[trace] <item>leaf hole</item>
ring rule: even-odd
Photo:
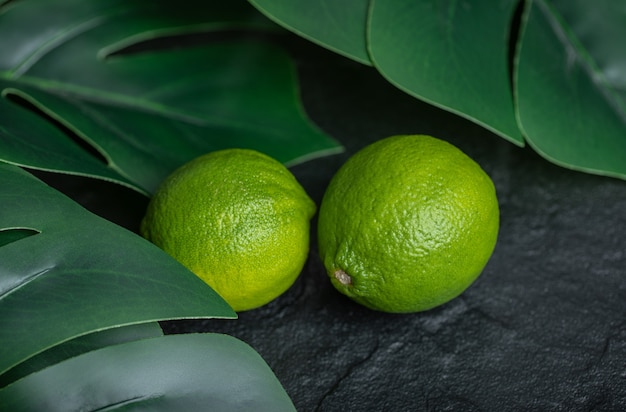
[[[518,1],[518,2],[512,16],[509,33],[508,44],[508,69],[511,88],[514,89],[515,63],[516,56],[521,27],[521,23],[523,16],[526,1]]]
[[[15,3],[15,0],[8,0],[2,1],[0,0],[0,14],[4,12],[9,8],[11,3]]]
[[[184,48],[191,48],[216,43],[218,44],[231,41],[271,41],[277,37],[280,37],[281,32],[266,30],[261,30],[252,28],[248,29],[243,28],[239,29],[212,31],[166,35],[143,40],[106,51],[102,57],[105,59],[150,52],[159,52]]]
[[[60,121],[47,113],[34,103],[26,98],[16,93],[8,92],[4,96],[9,101],[37,115],[47,121],[59,130],[88,154],[108,167],[109,163],[105,156],[101,153],[99,149],[94,146]]]
[[[4,246],[17,241],[41,233],[38,231],[33,229],[23,228],[14,228],[10,229],[6,229],[0,230],[0,247]]]

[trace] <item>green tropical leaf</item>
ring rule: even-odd
[[[0,247],[6,244],[14,242],[23,238],[37,234],[38,232],[34,230],[29,229],[17,228],[9,229],[0,230]]]
[[[369,27],[369,47],[372,60],[375,66],[386,79],[406,92],[423,100],[470,119],[515,143],[524,144],[515,119],[508,65],[508,42],[510,26],[517,0],[504,0],[466,3],[455,1],[417,1],[409,2],[372,0]]]
[[[340,1],[330,0],[309,1],[305,0],[249,0],[253,5],[272,20],[305,38],[361,63],[371,64],[367,49],[366,36],[366,28],[369,0],[344,0]]]
[[[358,61],[373,65],[388,81],[411,95],[469,119],[520,146],[527,141],[539,153],[551,162],[577,170],[622,178],[626,178],[626,68],[623,45],[626,40],[626,9],[622,2],[610,0],[591,2],[580,0],[499,0],[491,2],[472,2],[421,0],[377,0],[353,2],[262,0],[248,1],[279,24],[306,38]],[[527,6],[520,25],[516,12],[521,5]],[[363,45],[363,32],[368,35]],[[367,60],[362,50],[368,50]]]
[[[366,64],[372,64],[390,82],[411,95],[470,119],[520,146],[524,142],[516,122],[508,65],[508,42],[511,22],[517,0],[501,0],[494,2],[474,2],[469,5],[456,1],[375,1],[359,0],[336,2],[321,0],[314,1],[250,0],[252,4],[269,17],[286,28],[327,48]]]
[[[0,164],[0,230],[28,229],[30,235],[0,246],[0,362],[0,374],[52,347],[77,337],[110,328],[168,319],[210,317],[233,318],[237,315],[210,287],[158,248],[137,235],[92,214],[71,200],[15,166]]]
[[[235,338],[218,334],[186,334],[166,336],[117,345],[87,353],[28,376],[0,390],[1,410],[14,412],[39,411],[117,410],[184,411],[228,411],[243,410],[266,411],[295,411],[295,407],[267,364],[251,347]]]
[[[555,163],[580,170],[626,178],[626,54],[623,49],[626,38],[626,8],[623,2],[608,0],[589,2],[580,0],[552,1],[535,0],[528,3],[523,20],[523,29],[517,58],[516,91],[520,124],[529,143],[541,154]]]
[[[116,327],[96,332],[76,338],[53,347],[23,362],[0,376],[0,387],[3,387],[23,377],[68,359],[90,351],[112,345],[153,337],[163,336],[163,332],[157,322],[152,322],[127,326]]]
[[[244,27],[265,28],[271,24],[243,0],[230,2],[183,0],[174,4],[168,1],[78,0],[22,0],[9,3],[0,12],[0,149],[0,159],[13,164],[103,178],[125,184],[146,193],[152,193],[164,177],[181,164],[203,153],[227,147],[250,147],[264,152],[287,164],[340,150],[337,143],[314,126],[305,115],[298,99],[295,71],[286,53],[268,43],[240,40],[222,41],[183,49],[149,50],[128,55],[120,52],[130,47],[167,36]],[[51,130],[53,119],[100,155],[85,150],[64,132]]]

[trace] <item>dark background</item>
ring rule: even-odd
[[[286,47],[294,57],[301,82],[301,96],[310,119],[344,145],[347,151],[290,168],[318,206],[330,178],[349,156],[368,143],[393,134],[426,133],[451,142],[477,161],[494,180],[500,204],[501,224],[496,250],[482,275],[462,296],[434,310],[409,315],[392,315],[365,309],[336,292],[330,283],[317,253],[316,218],[312,220],[310,259],[291,290],[263,308],[241,313],[238,320],[171,321],[162,324],[166,333],[223,332],[243,340],[257,350],[275,372],[299,411],[388,411],[392,410],[473,411],[535,410],[540,411],[626,411],[626,181],[580,173],[550,164],[529,148],[520,148],[461,118],[414,99],[390,85],[376,71],[290,35],[269,39]],[[47,181],[94,212],[136,232],[148,200],[142,195],[109,183],[80,178],[39,173]]]

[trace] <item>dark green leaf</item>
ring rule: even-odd
[[[32,236],[38,233],[37,231],[31,229],[15,228],[8,228],[0,231],[0,247],[2,246],[30,236]]]
[[[421,99],[470,119],[517,144],[522,144],[523,140],[515,120],[508,66],[508,43],[510,24],[516,4],[516,0],[502,0],[486,2],[432,1],[414,1],[410,2],[373,0],[370,12],[369,41],[370,55],[375,66],[389,81],[408,93]]]
[[[623,49],[626,38],[626,8],[623,2],[611,0],[591,2],[580,0],[546,1],[537,0],[529,2],[523,21],[524,27],[517,58],[516,89],[520,124],[530,144],[542,155],[558,164],[580,170],[626,178],[626,54]]]
[[[236,27],[267,27],[269,23],[243,0],[230,2],[182,0],[174,4],[170,1],[66,0],[52,2],[41,0],[22,0],[7,8],[0,16],[0,87],[4,98],[0,99],[0,157],[8,162],[31,167],[99,177],[124,183],[144,192],[152,192],[164,177],[181,164],[203,153],[226,147],[249,147],[265,152],[283,162],[290,163],[340,150],[338,144],[311,124],[299,104],[294,68],[286,54],[277,48],[261,42],[228,41],[183,49],[170,49],[124,55],[116,52],[147,40],[184,33],[219,30]],[[62,132],[49,133],[52,118],[101,155],[95,157]],[[25,103],[39,113],[35,115],[17,102]]]
[[[0,98],[0,159],[14,164],[31,166],[40,169],[52,171],[63,171],[86,176],[97,177],[111,181],[115,181],[129,187],[138,189],[146,193],[145,189],[140,189],[134,184],[84,150],[57,128],[34,113],[9,102],[6,98]],[[17,90],[5,89],[4,93],[19,93]],[[3,82],[0,78],[0,90]]]
[[[5,388],[0,390],[1,410],[15,412],[100,410],[115,411],[143,410],[158,411],[295,411],[293,404],[265,361],[248,345],[232,337],[218,334],[185,334],[149,339],[113,346],[79,356],[27,377]]]
[[[90,213],[72,201],[15,166],[0,164],[0,229],[17,227],[31,229],[38,233],[0,247],[0,361],[0,374],[29,358],[58,344],[92,332],[118,326],[149,322],[164,319],[210,317],[236,317],[235,313],[214,291],[198,278],[155,246],[140,237]]]
[[[303,0],[250,0],[250,3],[274,21],[299,35],[338,53],[365,64],[371,64],[367,51],[366,38],[366,25],[369,0],[321,0],[317,1]]]
[[[4,387],[10,383],[30,374],[65,360],[90,351],[112,345],[153,337],[163,336],[163,332],[157,322],[147,323],[113,328],[102,331],[92,333],[69,341],[53,347],[37,355],[18,365],[4,374],[0,376],[0,387]]]
[[[591,2],[580,0],[498,0],[494,2],[424,1],[400,0],[393,1],[371,0],[367,11],[366,1],[352,2],[261,0],[249,0],[258,8],[279,23],[300,35],[337,52],[367,63],[369,59],[386,79],[409,94],[467,118],[519,145],[527,140],[534,149],[554,163],[577,170],[626,178],[626,67],[623,50],[626,39],[626,9],[621,1],[605,0]],[[520,2],[527,4],[519,36],[515,11]],[[512,40],[519,38],[513,65],[509,67]],[[368,31],[365,43],[361,42],[363,30]]]

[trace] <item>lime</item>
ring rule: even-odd
[[[496,243],[499,225],[499,210],[494,186],[488,175],[471,159],[457,148],[446,142],[426,135],[403,135],[382,139],[360,150],[345,163],[331,180],[320,205],[318,227],[319,253],[332,283],[338,290],[357,302],[375,310],[397,313],[424,311],[442,304],[458,296],[479,276],[493,252]]]
[[[178,169],[165,179],[152,198],[141,224],[141,234],[176,259],[202,279],[226,300],[235,311],[245,311],[264,305],[285,292],[296,280],[308,256],[310,220],[315,212],[316,206],[288,169],[275,159],[256,151],[245,149],[227,149],[209,153],[193,160]]]

